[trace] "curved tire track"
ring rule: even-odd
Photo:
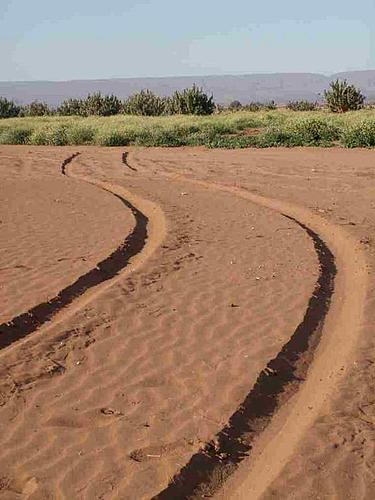
[[[320,273],[303,319],[276,357],[269,361],[266,367],[259,375],[255,384],[237,410],[232,414],[227,425],[216,434],[215,438],[191,458],[188,464],[183,468],[166,489],[153,498],[157,500],[166,500],[180,498],[200,498],[206,496],[211,496],[221,488],[223,483],[236,469],[239,463],[249,455],[254,440],[269,424],[281,405],[297,391],[307,375],[308,368],[320,339],[323,324],[328,311],[334,288],[334,280],[337,271],[333,254],[317,234],[295,218],[282,214],[304,229],[313,242],[320,266]]]
[[[236,188],[189,178],[178,174],[162,173],[164,177],[199,185],[207,189],[229,192],[257,204],[271,209],[290,219],[304,229],[312,240],[319,260],[320,274],[303,320],[275,358],[271,360],[259,375],[255,384],[240,407],[232,414],[227,425],[217,433],[215,439],[199,450],[171,481],[167,487],[152,499],[161,500],[210,497],[231,498],[235,495],[236,499],[259,498],[274,478],[278,475],[305,431],[312,423],[325,398],[330,395],[343,374],[343,370],[360,330],[367,281],[366,274],[366,261],[363,254],[346,233],[303,208]],[[337,269],[334,255],[318,233],[300,220],[310,220],[314,226],[328,234],[335,247],[342,266],[337,293],[341,295],[331,306]],[[247,471],[241,470],[247,475],[240,489],[238,484],[239,470],[233,479],[228,480],[255,447],[255,451]],[[355,301],[346,295],[353,289],[357,291]],[[321,339],[324,346],[323,352],[315,353]],[[293,406],[286,404],[294,393]],[[332,339],[327,334],[327,328],[331,328]],[[258,438],[264,439],[259,447]]]
[[[45,323],[52,319],[54,315],[70,304],[78,297],[84,294],[87,290],[113,278],[128,265],[131,258],[142,251],[148,238],[148,217],[122,196],[112,193],[116,197],[131,211],[135,218],[136,223],[132,232],[127,236],[122,244],[111,254],[82,276],[59,292],[55,297],[48,301],[37,305],[7,322],[0,325],[0,349],[5,348],[34,332]],[[66,175],[66,167],[81,153],[75,153],[63,161],[61,168],[62,175]]]

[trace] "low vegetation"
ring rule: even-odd
[[[223,107],[219,107],[219,111],[241,111],[239,110],[246,111],[250,111],[254,112],[263,111],[269,111],[277,109],[277,105],[274,100],[267,102],[262,103],[260,102],[250,102],[246,104],[242,104],[240,101],[236,100],[231,102],[227,108]]]
[[[318,110],[319,106],[317,102],[312,102],[305,100],[301,100],[297,101],[289,101],[289,102],[286,107],[291,110],[294,111],[313,111]]]
[[[169,97],[160,97],[148,90],[137,93],[122,102],[114,95],[104,96],[99,93],[93,94],[84,99],[70,99],[65,101],[55,110],[51,110],[44,103],[34,102],[27,106],[20,107],[11,101],[0,98],[0,116],[8,119],[0,121],[0,144],[59,145],[76,145],[125,146],[129,145],[174,147],[187,145],[194,146],[201,145],[212,148],[279,147],[312,146],[375,147],[375,108],[363,109],[364,98],[358,90],[344,82],[332,82],[330,90],[326,91],[327,106],[323,107],[307,101],[291,101],[285,109],[276,109],[275,103],[250,103],[243,105],[238,101],[234,101],[226,108],[216,108],[212,96],[208,96],[197,86],[175,93]]]
[[[150,116],[121,115],[104,117],[100,116],[26,116],[22,118],[10,118],[0,122],[0,144],[61,145],[73,145],[88,144],[106,146],[140,145],[145,146],[167,146],[200,145],[220,148],[319,146],[327,147],[338,145],[349,148],[360,147],[375,147],[375,110],[364,110],[342,114],[331,113],[326,110],[297,112],[284,109],[258,112],[246,111],[217,113],[210,116],[180,115],[154,117]]]

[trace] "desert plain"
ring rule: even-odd
[[[375,495],[375,343],[374,339],[375,189],[374,153],[370,150],[327,148],[212,150],[201,148],[123,148],[0,146],[0,499],[171,499],[203,497],[249,499],[372,499]]]

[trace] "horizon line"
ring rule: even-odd
[[[375,67],[374,69],[353,70],[341,71],[332,73],[316,72],[300,72],[296,71],[284,72],[273,72],[235,73],[230,73],[198,75],[189,74],[183,75],[151,76],[139,76],[90,78],[76,78],[64,80],[35,79],[29,80],[0,80],[0,84],[7,83],[11,84],[18,83],[65,83],[87,81],[98,81],[121,80],[154,80],[167,79],[190,78],[201,78],[224,77],[230,77],[274,75],[317,75],[327,77],[331,77],[345,73],[361,73],[375,71]]]

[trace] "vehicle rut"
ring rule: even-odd
[[[153,498],[156,500],[166,500],[180,498],[200,498],[206,496],[211,496],[221,488],[223,483],[236,469],[239,463],[250,454],[253,441],[269,424],[281,405],[295,393],[305,378],[316,348],[319,342],[323,324],[326,317],[334,290],[334,279],[337,271],[333,254],[320,237],[313,231],[295,218],[282,214],[305,230],[312,241],[319,261],[320,273],[302,321],[274,359],[269,361],[264,370],[259,374],[255,384],[238,408],[229,419],[228,424],[217,433],[214,439],[193,456],[174,478],[167,488]]]
[[[148,238],[148,217],[125,198],[115,193],[110,193],[123,203],[132,213],[135,219],[135,227],[116,250],[90,270],[62,290],[53,298],[37,305],[25,312],[0,325],[0,349],[3,349],[34,332],[44,324],[49,321],[61,310],[72,303],[75,299],[84,294],[87,290],[113,278],[129,264],[130,259],[142,251]],[[60,168],[62,175],[67,175],[66,168],[80,153],[74,153],[63,161]]]
[[[313,242],[319,263],[320,273],[302,321],[276,357],[272,359],[262,371],[243,402],[234,412],[226,425],[183,466],[164,490],[154,496],[153,500],[185,499],[206,497],[246,499],[260,497],[286,464],[294,449],[316,417],[325,399],[331,396],[345,372],[343,368],[350,363],[350,356],[360,332],[367,287],[366,258],[356,243],[347,232],[314,214],[310,210],[237,187],[196,179],[175,173],[160,171],[159,175],[171,181],[176,180],[200,186],[211,191],[227,192],[274,211],[296,223],[306,232]],[[356,289],[355,297],[350,293]]]

